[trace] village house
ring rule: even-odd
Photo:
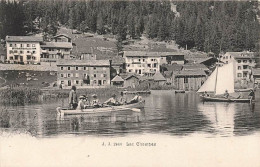
[[[226,54],[222,55],[220,55],[220,61],[221,61],[227,64],[227,63],[234,62],[234,69],[235,77],[235,81],[243,80],[246,81],[250,81],[251,76],[252,72],[252,68],[254,68],[256,64],[254,53],[255,52],[227,52]]]
[[[116,75],[111,81],[111,85],[113,86],[120,87],[124,87],[124,79],[121,79],[123,78],[118,75]]]
[[[198,90],[202,85],[205,82],[207,74],[202,70],[190,70],[188,71],[181,71],[173,72],[172,76],[172,80],[171,81],[172,85],[176,87],[176,89],[181,90]]]
[[[159,72],[157,72],[152,76],[153,82],[153,84],[156,85],[161,85],[159,86],[165,85],[166,81],[165,77]]]
[[[253,68],[252,71],[252,75],[255,86],[259,88],[260,86],[260,68]]]
[[[123,57],[125,58],[126,68],[126,72],[138,74],[142,76],[142,75],[151,76],[160,71],[160,65],[165,64],[174,64],[172,63],[184,64],[184,56],[181,54],[176,54],[168,52],[156,52],[136,51],[124,51],[124,53]]]
[[[6,44],[7,58],[7,62],[11,63],[30,64],[38,64],[40,63],[41,53],[41,48],[40,46],[43,41],[43,39],[42,37],[30,36],[6,36]]]
[[[46,62],[55,62],[60,59],[71,59],[72,47],[73,49],[73,47],[71,42],[46,42],[41,45],[42,52],[41,55],[41,61]]]
[[[60,34],[55,36],[52,38],[53,43],[54,42],[67,42],[72,43],[72,41],[70,37],[65,34]]]
[[[105,87],[110,85],[110,69],[111,65],[109,60],[93,60],[89,61],[75,60],[59,60],[57,64],[57,83],[58,85],[69,86],[75,85],[80,87],[97,86],[101,86]]]

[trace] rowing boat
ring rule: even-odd
[[[137,112],[140,112],[140,109],[145,107],[144,106],[145,102],[143,101],[140,102],[131,104],[116,106],[109,106],[98,108],[90,108],[79,110],[75,110],[67,109],[59,107],[56,109],[57,113],[57,114],[62,115],[77,115],[86,114],[103,113],[119,111],[130,110]]]
[[[253,101],[250,99],[243,99],[227,98],[215,97],[201,96],[202,101],[207,102],[228,102],[243,103],[250,103]]]

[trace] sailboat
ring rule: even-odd
[[[246,103],[250,103],[252,102],[250,98],[238,98],[232,97],[226,98],[222,96],[227,90],[229,94],[230,94],[235,92],[234,85],[234,66],[232,61],[231,63],[223,65],[224,66],[217,66],[215,70],[213,72],[197,92],[199,93],[208,92],[212,92],[214,96],[206,96],[201,95],[201,99],[204,101],[221,102],[235,102]]]

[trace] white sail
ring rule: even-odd
[[[218,68],[216,84],[216,90],[215,94],[224,94],[226,89],[228,92],[229,93],[234,93],[234,74],[233,72],[234,68],[233,63],[230,63]]]
[[[205,82],[200,88],[197,92],[206,92],[204,91],[211,92],[215,92],[216,77],[217,73],[217,70],[218,66],[208,78]]]

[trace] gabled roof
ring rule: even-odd
[[[162,67],[164,67],[169,71],[178,71],[182,70],[183,66],[179,64],[163,64]]]
[[[133,77],[137,78],[138,79],[141,77],[134,74],[131,74],[129,75],[123,79],[127,80]]]
[[[65,34],[60,34],[55,36],[52,38],[57,38],[61,36],[63,36],[70,39],[72,38]]]
[[[6,36],[6,41],[9,42],[43,42],[43,37],[35,36]]]
[[[206,76],[206,75],[205,71],[201,70],[192,70],[188,71],[180,71],[173,74],[176,76]]]
[[[60,60],[57,62],[57,66],[62,66],[60,65],[69,66],[110,66],[110,64],[109,60],[93,60],[89,61],[79,60],[66,60],[62,59],[64,60]]]
[[[68,42],[47,42],[42,45],[40,46],[43,48],[69,48],[69,49],[73,48],[72,43]]]
[[[254,58],[254,52],[226,52],[226,54],[233,56],[235,59],[240,58]]]
[[[153,76],[153,80],[156,81],[166,81],[166,80],[163,75],[159,72],[156,72]]]
[[[158,52],[146,51],[124,51],[124,56],[129,57],[154,57],[169,56],[174,55],[178,56],[182,56],[185,54],[178,52],[160,52],[156,51]]]
[[[210,70],[203,64],[185,64],[184,66],[183,64],[183,69],[181,69],[185,71],[190,70],[205,70],[203,71]]]
[[[116,75],[111,81],[112,82],[123,82],[124,81],[120,76]]]
[[[173,73],[173,71],[164,71],[164,74],[165,78],[171,78]]]

